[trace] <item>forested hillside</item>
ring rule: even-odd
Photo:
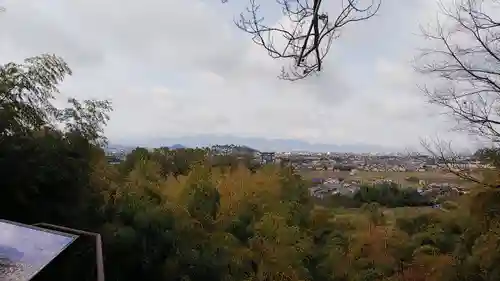
[[[23,64],[7,64],[0,67],[0,187],[0,218],[27,223],[46,222],[99,232],[103,235],[106,276],[107,280],[189,280],[196,281],[245,280],[278,281],[311,280],[322,281],[401,280],[405,281],[500,280],[500,199],[498,190],[480,188],[460,202],[460,207],[449,212],[436,211],[387,217],[379,205],[371,202],[353,210],[339,208],[333,204],[327,207],[316,207],[307,194],[307,183],[289,169],[272,166],[248,168],[244,162],[229,158],[218,162],[206,157],[206,151],[186,149],[170,150],[161,148],[151,152],[137,148],[119,165],[109,165],[101,147],[105,140],[102,131],[111,107],[107,101],[71,101],[67,109],[56,109],[52,104],[57,85],[71,71],[60,58],[47,55],[29,59]],[[83,275],[73,274],[69,280],[93,280]],[[498,180],[497,173],[493,172],[487,179],[493,184]]]

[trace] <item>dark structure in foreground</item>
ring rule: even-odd
[[[10,221],[0,220],[0,230],[4,235],[0,239],[0,280],[9,281],[25,281],[32,280],[36,281],[49,280],[91,280],[104,281],[104,270],[101,238],[99,234],[45,223],[39,223],[32,226]]]

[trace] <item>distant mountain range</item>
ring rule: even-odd
[[[173,148],[177,148],[188,147],[192,148],[197,147],[209,147],[215,145],[223,145],[227,144],[244,145],[262,151],[278,151],[276,152],[293,151],[324,152],[347,152],[358,153],[377,152],[381,153],[388,152],[395,152],[395,149],[375,145],[363,144],[354,144],[344,145],[326,144],[310,143],[305,141],[289,139],[271,139],[252,137],[240,137],[228,135],[198,135],[192,136],[165,138],[153,138],[141,140],[129,140],[116,142],[118,145],[111,143],[110,147],[114,148],[121,147],[126,150],[139,146],[146,147],[156,147],[167,146]]]
[[[186,147],[180,144],[175,144],[171,146],[168,147],[171,149],[181,149],[186,148]]]

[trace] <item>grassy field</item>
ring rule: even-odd
[[[415,177],[428,183],[444,183],[444,182],[460,184],[465,184],[466,182],[453,174],[439,171],[413,172],[381,172],[363,171],[359,171],[353,176],[350,175],[348,171],[341,171],[337,172],[331,171],[304,171],[300,174],[306,179],[335,177],[333,178],[343,178],[346,180],[361,180],[361,182],[368,183],[378,179],[390,179],[399,184],[414,186],[419,183],[409,182],[405,178],[411,177]]]
[[[424,206],[422,207],[408,207],[388,208],[384,209],[384,215],[395,218],[402,217],[412,216],[421,214],[425,214],[442,212],[442,210],[433,208],[431,207]]]
[[[406,207],[390,208],[386,208],[382,207],[383,213],[387,220],[391,222],[395,222],[397,218],[408,217],[412,217],[423,214],[440,213],[445,212],[441,209],[437,209],[430,207]],[[363,213],[363,210],[360,208],[338,208],[334,210],[336,214],[346,214],[353,215]]]

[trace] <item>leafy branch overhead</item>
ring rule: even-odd
[[[26,59],[23,64],[9,63],[0,66],[0,137],[22,134],[28,134],[46,127],[55,128],[61,125],[65,127],[67,133],[77,133],[95,143],[102,143],[105,139],[103,132],[103,128],[108,120],[108,114],[111,110],[111,105],[109,101],[91,100],[86,100],[82,103],[72,98],[67,101],[72,106],[64,109],[57,108],[53,103],[59,91],[57,87],[65,77],[72,74],[71,70],[63,59],[54,55],[46,54]]]
[[[50,102],[55,98],[54,94],[58,92],[57,86],[67,75],[71,75],[71,70],[63,60],[53,55],[44,55],[26,59],[24,64],[12,63],[8,63],[4,65],[0,65],[0,102],[1,126],[2,132],[10,134],[19,133],[24,133],[41,127],[50,123],[56,119],[58,113],[57,108]]]
[[[288,80],[296,80],[304,78],[323,69],[323,62],[329,51],[333,41],[339,37],[341,29],[351,23],[367,20],[374,16],[380,8],[381,0],[343,0],[335,2],[340,6],[337,14],[332,15],[326,11],[325,2],[321,0],[276,0],[282,11],[284,21],[271,25],[266,23],[259,6],[255,0],[250,0],[249,5],[236,22],[237,27],[251,35],[254,43],[264,48],[272,58],[287,60],[291,62],[290,66],[282,68],[280,78]],[[223,4],[228,0],[222,0]]]

